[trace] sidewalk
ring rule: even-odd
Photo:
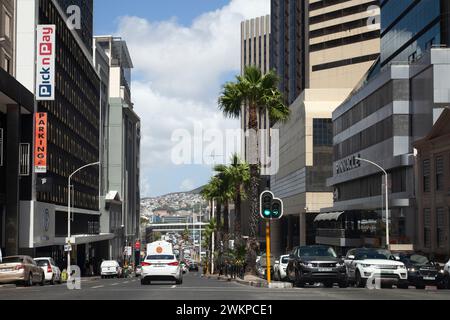
[[[208,279],[215,279],[225,281],[234,281],[234,282],[250,286],[264,288],[279,288],[277,289],[286,288],[292,288],[292,284],[291,283],[283,282],[272,281],[270,285],[270,287],[266,280],[253,275],[247,275],[243,278],[245,279],[238,278],[232,279],[234,278],[224,276],[220,276],[216,274],[214,275],[202,275]]]

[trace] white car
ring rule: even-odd
[[[35,258],[34,260],[39,267],[44,271],[45,279],[45,281],[50,283],[53,285],[56,283],[62,284],[61,272],[60,269],[56,265],[53,259],[51,258]]]
[[[450,273],[450,259],[445,266],[444,269],[445,272]]]
[[[141,284],[144,285],[149,284],[153,281],[174,281],[178,284],[182,284],[183,279],[182,276],[182,268],[179,262],[176,258],[174,254],[152,254],[147,256],[141,264],[142,265]]]
[[[280,281],[282,281],[287,278],[287,272],[286,274],[287,267],[289,260],[289,255],[284,255],[279,257],[281,258],[275,262],[274,269],[274,278]]]
[[[101,278],[105,278],[112,277],[118,278],[120,276],[121,270],[120,266],[118,262],[114,260],[110,260],[106,261],[101,262]]]
[[[378,277],[381,281],[381,283],[390,287],[395,284],[399,288],[408,288],[408,274],[407,269],[403,262],[398,261],[389,250],[382,249],[360,248],[349,250],[344,260],[346,266],[347,274],[349,282],[353,283],[358,287],[366,287],[369,279],[375,281]]]

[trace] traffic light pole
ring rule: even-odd
[[[270,241],[271,231],[271,226],[270,224],[271,220],[266,220],[266,255],[267,275],[267,280],[269,285],[271,282],[271,245]]]

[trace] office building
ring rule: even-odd
[[[279,148],[270,150],[274,158],[274,152],[279,151],[279,171],[271,177],[271,188],[275,195],[283,199],[285,206],[285,217],[273,226],[275,250],[290,250],[295,246],[315,243],[314,220],[322,208],[331,206],[333,202],[333,189],[327,186],[326,179],[332,175],[332,111],[344,101],[369,70],[379,55],[380,43],[379,39],[380,31],[378,1],[358,0],[336,1],[282,1],[272,0],[272,66],[283,79],[280,89],[284,92],[291,111],[291,119],[283,124],[277,124],[272,128],[279,131]]]
[[[317,241],[326,244],[333,244],[342,248],[359,245],[386,245],[385,209],[384,175],[377,167],[356,158],[362,158],[376,163],[388,173],[389,216],[390,224],[389,231],[391,247],[399,249],[412,249],[422,243],[423,219],[431,208],[418,209],[415,184],[414,157],[413,144],[429,134],[433,125],[449,102],[448,70],[450,66],[449,49],[444,49],[448,44],[448,6],[446,1],[383,1],[381,9],[382,38],[380,60],[347,100],[333,112],[334,157],[333,177],[327,182],[334,188],[334,207],[324,210],[318,221]],[[327,210],[336,212],[327,216]],[[327,223],[334,223],[332,229]]]
[[[0,246],[4,256],[19,254],[19,232],[20,198],[26,196],[27,191],[22,187],[31,184],[31,162],[32,124],[34,105],[34,98],[32,93],[15,79],[15,56],[14,51],[16,35],[15,23],[16,15],[15,1],[7,0],[0,0],[0,37],[4,40],[0,41],[0,97],[0,219]]]
[[[110,206],[112,199],[116,205],[114,210],[110,212],[110,227],[116,236],[111,243],[111,254],[114,259],[122,258],[124,246],[132,246],[139,237],[140,220],[140,118],[134,111],[131,96],[131,71],[133,65],[126,42],[120,38],[109,36],[96,36],[94,41],[104,52],[108,58],[109,70],[109,111],[107,116],[105,132],[108,136],[104,138],[105,146],[104,155],[107,165],[104,169],[107,176],[107,184],[106,188],[111,193],[106,198],[102,210],[111,210]],[[119,216],[117,211],[119,203],[121,203],[121,211]]]
[[[31,175],[32,183],[25,186],[20,205],[20,251],[28,254],[50,256],[63,266],[66,258],[64,246],[68,232],[67,208],[68,204],[68,176],[82,166],[99,161],[100,103],[100,79],[92,58],[92,47],[86,46],[78,31],[70,29],[66,23],[67,16],[57,0],[17,0],[17,54],[16,71],[17,79],[30,91],[35,92],[35,117],[45,112],[47,119],[46,128],[37,128],[48,131],[45,138],[35,134],[35,147],[38,142],[48,145],[44,155],[48,162],[42,166],[35,166]],[[107,257],[108,241],[114,237],[108,230],[100,230],[99,191],[99,167],[87,167],[72,178],[72,211],[71,223],[72,261],[83,267],[89,262],[97,270],[102,258]],[[36,52],[38,52],[38,62],[50,63],[52,56],[41,59],[41,55],[54,53],[54,68],[50,68],[54,73],[54,87],[44,83],[41,70],[39,74],[42,78],[36,76]],[[92,17],[92,7],[82,6],[81,16]],[[41,31],[39,25],[55,25],[55,30],[47,28]],[[53,36],[54,42],[43,43]],[[39,92],[35,91],[35,87],[39,87]]]

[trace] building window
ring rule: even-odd
[[[5,54],[3,60],[3,68],[7,73],[11,73],[11,58]]]
[[[0,166],[3,166],[3,140],[4,142],[3,128],[0,128]]]
[[[30,174],[30,144],[28,143],[21,143],[19,149],[19,175],[22,176],[29,176]]]
[[[437,157],[436,162],[436,190],[438,191],[442,191],[444,188],[444,161],[443,157]]]
[[[332,146],[333,144],[333,130],[332,119],[313,119],[313,140],[314,146]]]
[[[430,160],[424,160],[423,163],[423,191],[426,192],[430,192],[431,190],[431,183],[430,164]]]
[[[9,39],[11,39],[12,19],[11,15],[8,12],[4,11],[4,36],[8,38]]]
[[[437,208],[436,212],[437,230],[437,244],[438,248],[442,248],[446,246],[447,240],[447,233],[445,214],[445,209],[443,208]]]
[[[431,210],[429,209],[424,209],[424,247],[429,248],[431,247]]]

